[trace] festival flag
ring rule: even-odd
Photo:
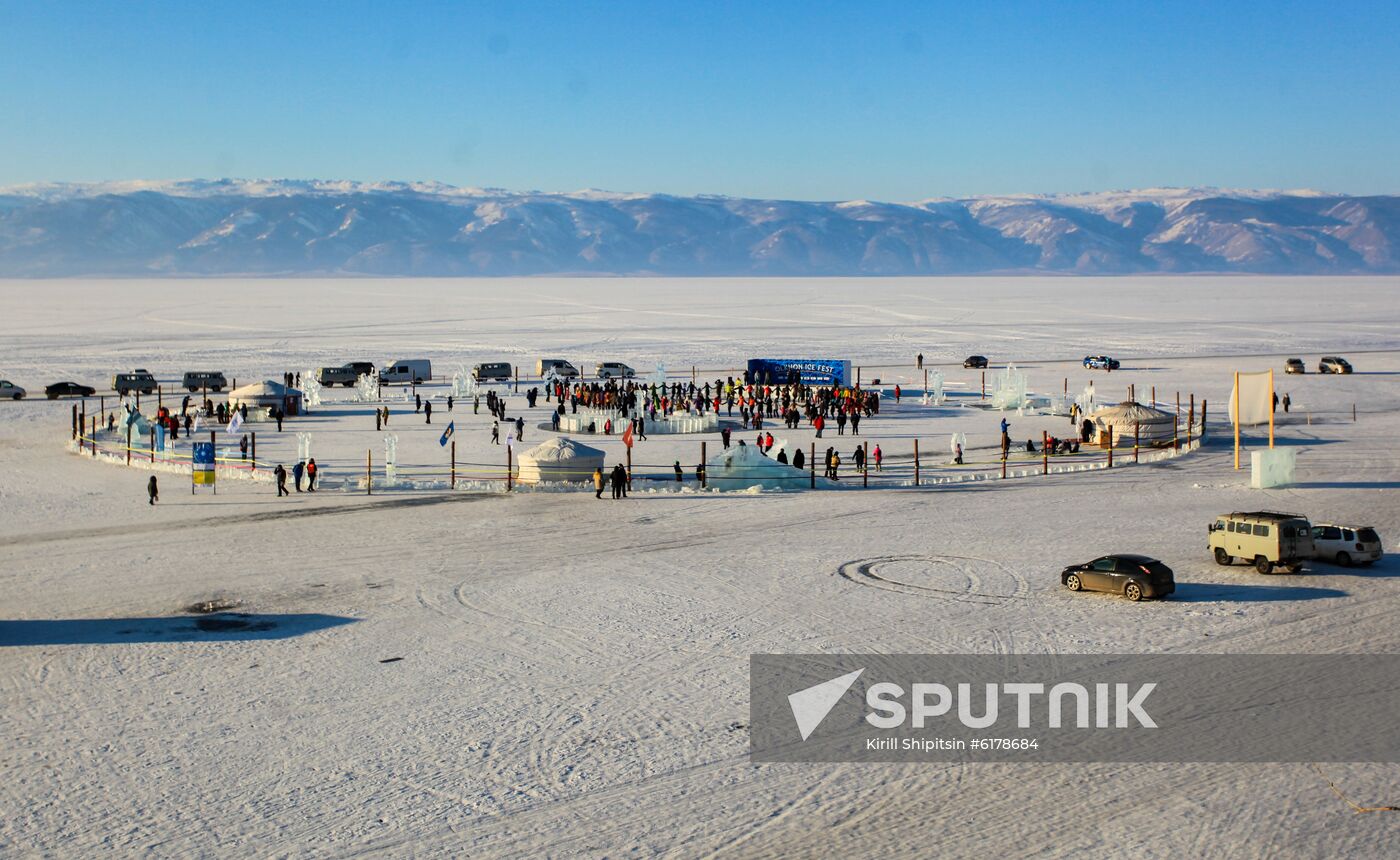
[[[633,430],[634,424],[629,422],[627,427],[622,436],[622,440],[625,446],[630,449],[633,445]]]
[[[241,429],[243,422],[242,414],[240,410],[234,409],[233,416],[228,423],[227,430],[228,434],[233,435],[238,435]]]
[[[440,438],[440,446],[445,448],[455,432],[455,423],[450,421]]]

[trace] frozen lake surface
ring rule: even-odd
[[[1351,813],[1310,765],[753,765],[746,757],[750,653],[1390,653],[1399,649],[1400,567],[1390,557],[1371,569],[1315,565],[1299,578],[1215,566],[1205,550],[1207,522],[1226,510],[1284,509],[1324,521],[1373,525],[1392,547],[1399,537],[1400,279],[1150,278],[1101,279],[4,281],[0,373],[40,398],[0,406],[0,768],[0,854],[442,855],[1013,856],[1021,855],[1382,857],[1395,842],[1393,819]],[[1110,402],[1127,390],[1210,399],[1215,437],[1201,452],[1153,465],[1021,479],[814,493],[639,492],[625,502],[595,501],[591,493],[331,492],[277,499],[268,484],[232,481],[196,497],[172,474],[156,507],[145,504],[146,472],[92,461],[68,451],[69,403],[43,401],[42,385],[65,378],[103,387],[115,370],[146,366],[166,380],[188,369],[218,369],[244,381],[353,360],[431,358],[439,376],[462,364],[562,356],[581,366],[610,359],[714,379],[756,356],[846,358],[886,384],[916,385],[919,351],[960,398],[978,390],[980,373],[960,368],[968,353],[1018,363],[1041,393],[1095,383]],[[1278,423],[1278,442],[1298,449],[1298,485],[1250,491],[1247,472],[1234,472],[1223,418],[1232,372],[1270,369],[1295,405]],[[974,452],[993,444],[999,415],[965,407],[939,412],[907,400],[862,424],[862,437],[903,457],[917,437],[946,460],[948,433],[965,431]],[[1139,604],[1060,588],[1060,568],[1112,551],[1154,554],[1176,570],[1178,592],[1171,601]],[[342,473],[381,437],[345,404],[305,422]],[[1395,765],[1327,765],[1326,775],[1360,804],[1399,803]],[[404,462],[428,466],[442,429],[423,425],[408,406],[393,409]],[[691,472],[700,438],[654,439],[635,451],[660,476],[673,458]],[[455,407],[460,455],[488,461],[487,416]],[[888,588],[840,577],[842,565],[895,558]],[[1064,418],[1011,416],[1014,439],[1064,428]],[[1320,354],[1346,354],[1357,374],[1322,377],[1313,372]],[[544,402],[528,414],[527,444],[549,437]],[[1078,366],[1092,352],[1124,360],[1111,377]],[[804,449],[814,441],[807,426],[779,433]],[[1303,357],[1308,375],[1283,377],[1284,358]],[[210,601],[247,617],[189,614]],[[268,457],[289,455],[295,444],[268,438]],[[997,600],[957,599],[974,585]]]

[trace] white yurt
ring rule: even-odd
[[[1094,442],[1105,447],[1108,441],[1108,428],[1112,426],[1114,447],[1134,446],[1135,430],[1138,443],[1144,447],[1171,443],[1175,435],[1173,413],[1129,401],[1099,409],[1089,416],[1095,428]]]
[[[604,468],[606,455],[604,451],[558,436],[519,454],[517,481],[524,484],[591,481],[594,470]]]
[[[271,380],[265,380],[235,389],[229,392],[228,399],[230,406],[235,407],[246,405],[250,408],[267,408],[280,407],[289,415],[301,414],[302,408],[302,391]]]
[[[754,488],[765,489],[806,489],[810,487],[811,478],[809,472],[780,462],[760,452],[756,446],[736,445],[709,459],[706,465],[706,483],[709,488],[731,491]],[[830,483],[822,477],[819,484],[825,486]]]

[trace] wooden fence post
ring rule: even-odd
[[[1048,431],[1042,431],[1043,440],[1042,443],[1043,475],[1048,475],[1048,458],[1049,454],[1048,447]]]
[[[506,480],[508,492],[513,490],[513,473],[512,450],[510,445],[507,445],[507,473]],[[630,490],[630,449],[629,452],[628,486]]]
[[[367,448],[366,465],[366,495],[372,495],[372,449]]]
[[[1198,438],[1203,444],[1207,429],[1207,420],[1208,400],[1203,398],[1201,412],[1201,432]]]
[[[810,475],[810,487],[815,490],[815,443],[812,441],[810,451],[809,465]]]
[[[156,428],[155,424],[152,424],[151,429],[150,454],[150,460],[153,464],[155,460],[155,452]]]
[[[1133,451],[1134,455],[1134,462],[1136,463],[1140,462],[1139,457],[1139,421],[1134,421],[1134,447]]]
[[[1108,440],[1107,465],[1111,470],[1113,463],[1113,447],[1114,443],[1113,434],[1113,428],[1111,424],[1107,426]]]
[[[707,488],[707,471],[704,467],[707,462],[707,443],[701,440],[701,462],[700,484],[702,488]]]
[[[252,472],[256,474],[257,468],[256,433],[256,431],[250,431],[250,437],[251,441],[250,443],[252,458]]]
[[[920,485],[920,464],[919,441],[916,437],[914,441],[914,482],[916,487]]]
[[[132,425],[128,423],[127,427],[126,442],[126,465],[131,465],[132,439]],[[154,444],[152,448],[154,452]]]
[[[862,458],[862,487],[868,487],[869,455],[869,448],[868,441],[864,441],[862,444],[863,457]]]
[[[986,371],[982,369],[981,374],[981,399],[984,400],[986,399],[985,383]]]
[[[450,443],[450,455],[451,459],[450,480],[450,489],[455,490],[456,467],[455,448],[455,438]]]
[[[1187,446],[1189,450],[1192,443],[1194,431],[1195,401],[1194,392],[1189,394],[1190,402],[1190,406],[1188,414],[1188,437]]]

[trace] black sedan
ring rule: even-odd
[[[966,358],[963,364],[964,369],[988,368],[988,359],[984,356],[978,355],[974,355]]]
[[[1173,571],[1164,564],[1148,556],[1133,554],[1120,554],[1104,556],[1084,564],[1068,566],[1061,573],[1062,584],[1071,591],[1090,590],[1121,594],[1133,602],[1145,598],[1160,598],[1175,592]]]
[[[66,396],[85,397],[92,396],[96,393],[94,388],[69,381],[64,381],[47,386],[45,390],[46,397],[51,400]]]

